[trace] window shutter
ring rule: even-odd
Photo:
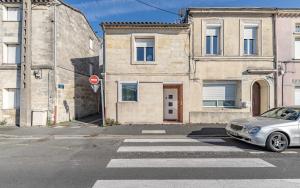
[[[216,28],[207,28],[206,31],[206,36],[218,36],[218,30],[220,29]]]
[[[8,57],[7,54],[8,56],[7,48],[7,44],[3,44],[3,63],[8,63]]]
[[[3,92],[3,109],[12,109],[18,106],[19,101],[16,91],[16,89],[4,89]]]
[[[10,21],[20,21],[20,9],[16,7],[8,7],[7,10],[7,20]]]
[[[135,39],[136,47],[154,47],[154,39]]]
[[[8,59],[7,63],[12,64],[13,64],[17,63],[17,59],[20,59],[18,58],[17,57],[17,52],[18,54],[17,50],[18,52],[17,47],[17,45],[7,45],[7,61]]]
[[[252,27],[253,28],[246,28],[248,27],[244,28],[244,39],[256,39],[256,28]]]
[[[3,6],[3,13],[2,11],[3,16],[3,20],[6,21],[7,21],[7,7]]]
[[[235,100],[236,98],[236,85],[234,84],[228,84],[210,83],[205,83],[203,89],[203,100]]]
[[[296,39],[295,42],[295,59],[300,59],[300,39]]]
[[[296,87],[295,90],[295,105],[300,105],[300,87]]]

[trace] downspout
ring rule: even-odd
[[[61,4],[59,3],[55,3],[54,6],[54,84],[55,98],[54,115],[54,124],[58,123],[57,122],[57,117],[58,111],[57,113],[58,99],[57,80],[57,12],[56,7]]]
[[[274,93],[275,107],[278,107],[278,92],[277,94],[278,88],[278,81],[279,76],[278,69],[278,59],[277,54],[278,48],[277,43],[277,18],[278,12],[277,10],[274,14],[273,21],[273,29],[274,37],[273,35],[274,46],[273,51],[274,49],[274,69],[277,71],[274,74]],[[282,89],[283,91],[283,88]],[[282,102],[283,104],[283,101]]]

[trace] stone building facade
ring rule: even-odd
[[[276,47],[277,55],[277,63],[279,72],[278,73],[277,102],[278,106],[300,105],[300,9],[279,9],[275,20],[276,26],[276,36],[277,49]]]
[[[274,61],[274,30],[273,25],[274,9],[209,8],[189,8],[183,22],[178,24],[158,23],[147,23],[123,22],[103,23],[102,26],[104,31],[105,95],[105,114],[107,119],[112,119],[124,124],[159,123],[225,123],[234,118],[256,115],[274,107],[275,75],[276,71]]]
[[[37,126],[66,121],[98,113],[97,99],[99,94],[94,94],[88,82],[88,77],[92,74],[99,74],[99,65],[100,41],[92,29],[84,15],[78,10],[58,0],[23,0],[5,1],[1,1],[0,20],[0,40],[2,44],[0,48],[0,104],[1,108],[0,113],[0,121],[6,121],[9,125],[32,126]]]

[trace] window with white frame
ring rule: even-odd
[[[294,45],[294,58],[296,59],[300,59],[300,38],[295,38]]]
[[[18,109],[19,107],[20,102],[19,89],[17,88],[6,88],[8,89],[3,89],[3,109]]]
[[[236,105],[236,97],[237,83],[233,81],[225,81],[221,82],[215,81],[205,81],[203,85],[203,106],[206,107],[235,107]]]
[[[300,23],[297,23],[295,26],[295,33],[300,33]]]
[[[21,52],[20,45],[18,44],[4,44],[3,49],[3,63],[8,64],[20,64],[21,58]]]
[[[138,101],[138,82],[120,82],[119,85],[119,101],[124,102],[131,102]]]
[[[18,7],[4,7],[3,10],[3,20],[6,21],[20,21],[21,17],[21,9]]]
[[[247,55],[253,55],[257,54],[257,27],[245,27],[244,30],[244,54]]]
[[[206,54],[211,55],[215,55],[219,54],[220,48],[220,44],[219,46],[220,40],[220,27],[218,26],[208,26],[206,30]]]
[[[94,48],[94,42],[92,38],[90,38],[89,43],[89,48],[93,50]]]
[[[136,38],[135,41],[135,60],[138,62],[151,62],[155,61],[154,53],[155,51],[155,43],[154,38]]]

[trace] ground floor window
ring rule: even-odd
[[[237,83],[234,81],[204,81],[203,86],[203,106],[208,107],[235,107],[236,105],[236,99]]]
[[[119,87],[120,95],[119,100],[122,101],[126,102],[127,101],[138,101],[138,82],[120,82]]]
[[[15,109],[19,108],[19,104],[20,102],[19,97],[20,99],[19,93],[19,89],[13,88],[6,88],[8,89],[3,89],[3,109]]]
[[[295,87],[295,105],[300,105],[300,86],[296,86],[298,87]]]

